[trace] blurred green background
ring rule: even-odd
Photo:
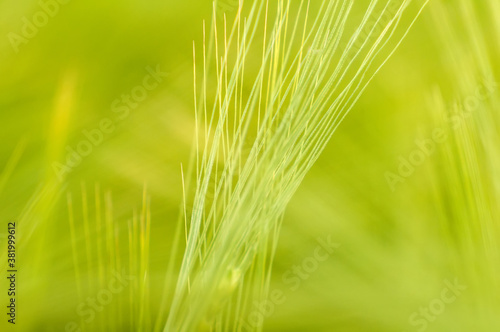
[[[2,142],[0,146],[0,166],[6,170],[0,183],[1,234],[6,234],[8,220],[22,220],[18,230],[18,321],[13,329],[2,314],[1,331],[65,331],[69,322],[80,320],[76,308],[86,296],[95,296],[91,286],[78,290],[72,244],[83,253],[90,234],[92,255],[97,255],[97,243],[106,246],[94,226],[87,235],[83,225],[82,184],[88,192],[91,226],[94,218],[96,184],[104,207],[108,193],[112,196],[113,231],[126,244],[130,222],[135,210],[140,214],[144,186],[151,201],[151,232],[149,256],[149,315],[152,322],[159,316],[161,294],[182,198],[181,165],[187,168],[195,128],[194,117],[192,44],[201,45],[203,20],[211,21],[211,1],[192,0],[176,1],[81,1],[73,0],[58,6],[57,12],[32,36],[13,48],[11,32],[22,36],[23,16],[31,20],[42,8],[38,1],[0,2],[0,122],[2,126]],[[467,278],[450,261],[455,252],[444,245],[443,230],[439,224],[434,167],[440,155],[433,155],[393,192],[385,179],[385,171],[396,172],[399,155],[407,156],[415,147],[414,139],[427,137],[435,126],[432,93],[438,89],[442,91],[445,103],[452,103],[455,97],[456,68],[452,65],[443,40],[436,31],[446,27],[437,23],[432,1],[393,57],[376,77],[339,129],[293,199],[286,214],[276,256],[271,289],[282,289],[287,299],[266,318],[265,331],[419,331],[408,323],[408,317],[441,293],[444,279]],[[470,284],[468,290],[428,327],[428,331],[470,331],[477,326],[480,331],[498,331],[487,311],[497,312],[497,304],[479,300],[483,290]],[[310,256],[318,244],[315,238],[328,235],[342,246],[293,291],[283,279],[284,273]],[[103,119],[112,119],[115,128],[60,182],[54,170],[54,162],[65,163],[68,146],[75,149],[86,136],[81,132],[97,129]],[[167,75],[122,121],[113,110],[112,103],[142,83],[149,68],[160,68]],[[127,292],[101,311],[84,330],[126,331],[139,329],[127,323]],[[490,31],[491,11],[479,5],[477,9],[494,70],[498,70],[498,35]],[[74,203],[75,241],[72,241],[68,210],[68,193]],[[450,1],[433,1],[445,4],[451,18],[459,19]],[[353,17],[358,19],[368,2],[361,1],[354,10]],[[85,260],[81,260],[81,278],[95,278],[85,267]],[[6,281],[0,282],[1,302],[4,306]],[[20,157],[10,173],[8,165],[17,152]],[[229,3],[226,9],[229,17],[237,9]],[[456,42],[468,50],[465,38]],[[128,259],[128,252],[118,252],[117,256]],[[480,322],[475,317],[483,315],[489,317]]]

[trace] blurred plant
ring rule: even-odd
[[[95,186],[93,204],[89,204],[89,199],[86,187],[82,182],[81,189],[81,217],[75,220],[75,208],[72,195],[68,194],[67,200],[76,286],[79,303],[75,309],[80,322],[70,321],[65,326],[65,332],[106,330],[119,328],[142,331],[151,331],[151,321],[149,275],[149,251],[151,216],[150,200],[144,187],[142,207],[140,213],[134,211],[132,219],[128,221],[127,238],[121,239],[119,225],[113,216],[113,209],[111,193],[107,192],[103,197],[99,184]],[[123,257],[127,257],[128,261],[123,261]],[[95,238],[89,235],[95,233]]]

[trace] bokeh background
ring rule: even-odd
[[[34,36],[13,47],[11,32],[21,36],[25,22],[44,9],[41,4],[50,2],[27,1],[0,1],[0,117],[2,140],[0,147],[0,198],[1,234],[6,234],[8,220],[18,221],[18,309],[16,327],[8,325],[2,311],[1,331],[68,331],[68,324],[82,322],[76,308],[88,297],[94,296],[99,288],[99,273],[111,273],[109,266],[143,255],[148,258],[148,295],[143,300],[140,281],[135,281],[103,308],[89,324],[82,324],[84,331],[151,330],[160,314],[163,320],[169,311],[160,313],[161,294],[183,197],[181,167],[187,168],[195,130],[193,91],[193,42],[201,46],[203,20],[211,21],[213,3],[204,0],[84,1],[73,0],[57,6],[47,23],[35,28]],[[428,320],[424,331],[498,331],[496,290],[481,278],[492,261],[476,261],[476,266],[468,264],[475,256],[472,250],[460,265],[464,252],[448,245],[460,230],[444,227],[454,221],[442,215],[442,206],[452,210],[457,203],[446,194],[456,189],[439,182],[441,171],[446,172],[445,153],[437,150],[392,190],[385,172],[397,172],[400,156],[406,158],[416,148],[415,140],[428,138],[433,129],[444,124],[439,104],[449,105],[466,96],[457,81],[482,82],[476,54],[486,55],[489,68],[498,73],[498,13],[485,2],[432,0],[394,55],[363,94],[299,189],[285,216],[275,259],[271,289],[282,289],[287,299],[266,316],[265,331],[419,331],[420,326],[409,324],[410,315],[440,296],[446,280],[458,279],[468,288],[434,320]],[[320,263],[293,291],[283,278],[285,273],[311,256],[318,244],[316,238],[328,236],[341,245],[327,261]],[[55,163],[64,164],[69,147],[73,149],[106,119],[112,120],[113,130],[61,180],[54,171]],[[141,84],[149,68],[160,68],[165,78],[122,120],[113,109],[112,102]],[[141,231],[137,230],[137,254],[128,252],[130,230],[143,213],[144,190],[150,226],[149,250],[142,250]],[[477,31],[473,37],[460,30],[466,26],[464,2],[475,8]],[[368,2],[360,1],[353,10],[352,29],[361,16]],[[143,318],[133,315],[136,301],[147,304]],[[7,283],[2,273],[1,302],[5,309]],[[121,241],[114,249],[107,247],[109,233]],[[229,17],[238,8],[229,1],[223,6]],[[147,327],[138,328],[138,321],[149,321]],[[499,146],[483,145],[486,152]],[[498,87],[490,94],[498,100]],[[440,91],[440,104],[436,102],[436,91]],[[447,139],[442,148],[455,142]],[[493,206],[497,196],[489,196]],[[6,237],[1,238],[3,252]],[[90,247],[90,259],[85,256]]]

